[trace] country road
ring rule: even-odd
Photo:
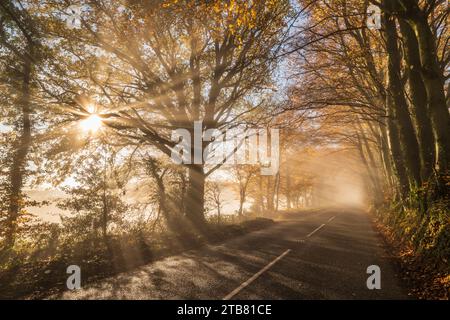
[[[309,213],[295,214],[272,227],[242,236],[219,245],[208,246],[146,265],[133,271],[124,273],[87,285],[76,291],[67,291],[50,299],[304,299],[407,299],[406,291],[401,287],[394,267],[387,258],[380,238],[373,229],[369,216],[362,211],[349,209],[328,209]],[[365,284],[369,275],[365,272],[370,265],[378,265],[381,269],[381,290],[369,290]]]

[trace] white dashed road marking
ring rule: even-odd
[[[254,281],[255,280],[261,275],[275,264],[285,256],[292,250],[288,249],[263,268],[242,284],[222,299],[225,300],[229,300]]]
[[[250,278],[241,284],[240,286],[233,290],[233,291],[223,298],[223,300],[229,300],[232,298],[249,285],[265,272],[269,269],[284,257],[292,250],[288,249],[285,251],[279,256],[272,261],[259,271]],[[306,238],[308,238],[325,226],[327,224],[322,224],[306,236]],[[335,217],[336,216],[332,216],[327,222],[331,222]],[[305,242],[304,238],[303,240],[298,240],[299,243],[303,243]]]
[[[321,225],[317,228],[311,232],[311,233],[306,236],[308,238],[318,231],[323,227],[326,225],[324,224]]]

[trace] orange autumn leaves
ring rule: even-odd
[[[235,0],[223,1],[219,0],[203,1],[173,0],[164,0],[162,6],[163,8],[191,14],[204,21],[207,21],[211,28],[212,33],[214,37],[219,39],[223,37],[225,31],[236,38],[235,42],[240,45],[243,41],[242,36],[242,31],[254,29],[263,25],[268,17],[272,17],[271,22],[271,27],[278,28],[282,25],[284,15],[279,13],[285,13],[289,6],[289,1],[263,0]],[[275,24],[273,18],[276,14],[280,17]]]

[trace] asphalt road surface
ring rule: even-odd
[[[352,209],[329,209],[306,213],[293,214],[272,227],[235,238],[220,245],[208,246],[164,259],[141,267],[137,269],[82,286],[79,290],[65,292],[51,298],[64,299],[271,299],[407,299],[406,291],[400,285],[395,269],[388,259],[379,236],[372,227],[369,217],[363,211]],[[381,270],[381,289],[368,290],[366,283],[368,276],[367,267],[371,265],[378,265]]]

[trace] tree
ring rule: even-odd
[[[232,170],[234,177],[238,183],[239,202],[239,206],[238,213],[239,217],[242,217],[243,213],[244,204],[245,204],[248,192],[248,188],[251,181],[258,173],[260,169],[256,166],[252,165],[235,165]]]
[[[448,62],[448,52],[444,49],[445,37],[448,31],[445,21],[446,13],[441,2],[397,1],[369,1],[379,6],[385,19],[380,30],[371,30],[366,27],[368,2],[341,1],[329,3],[318,2],[309,7],[310,28],[305,33],[313,39],[307,47],[303,46],[305,35],[293,44],[293,53],[300,47],[301,52],[296,60],[301,63],[301,71],[298,76],[300,85],[294,89],[302,98],[296,98],[296,109],[306,113],[311,111],[313,118],[328,119],[336,125],[360,124],[355,128],[347,128],[347,134],[338,129],[338,134],[359,149],[362,161],[366,162],[373,190],[380,190],[378,166],[382,167],[383,178],[382,183],[392,187],[398,199],[406,200],[420,198],[423,186],[428,186],[433,173],[446,165],[435,166],[434,159],[445,158],[445,153],[435,156],[434,145],[445,140],[448,129],[438,137],[448,117],[447,107],[436,107],[438,91],[442,91],[445,66]],[[426,58],[420,48],[426,46],[425,41],[420,44],[417,24],[430,31],[426,37],[430,48]],[[425,84],[430,73],[425,74],[430,68],[434,70],[434,79],[441,78],[441,83]],[[440,125],[435,122],[432,113],[441,110]],[[434,101],[434,112],[429,102]],[[422,66],[428,60],[427,67]],[[448,148],[438,147],[442,151]]]
[[[161,160],[157,160],[151,157],[149,157],[143,161],[146,172],[156,183],[156,189],[152,198],[156,198],[156,203],[158,207],[158,212],[161,212],[169,229],[174,232],[183,235],[185,228],[186,230],[185,222],[183,218],[184,201],[186,193],[186,182],[184,172],[170,164],[165,163]]]
[[[421,184],[420,171],[419,152],[419,148],[410,115],[409,115],[407,102],[404,93],[402,81],[400,77],[401,67],[401,60],[399,51],[396,26],[394,17],[385,12],[384,19],[386,42],[386,47],[388,54],[388,93],[392,98],[392,104],[388,105],[393,108],[392,115],[397,123],[400,141],[402,150],[405,157],[404,161],[410,182],[414,189],[418,188]]]
[[[0,4],[0,51],[5,58],[1,63],[2,77],[2,86],[5,90],[1,107],[10,121],[3,123],[8,127],[14,128],[14,132],[8,132],[10,145],[11,159],[7,159],[9,168],[1,173],[9,176],[3,181],[1,201],[4,205],[1,219],[4,239],[3,248],[8,249],[14,246],[17,230],[18,220],[26,202],[22,189],[27,176],[27,170],[26,166],[32,142],[32,130],[33,126],[31,115],[33,111],[36,67],[40,60],[42,55],[39,51],[41,47],[39,41],[39,32],[34,20],[25,7],[21,6],[16,6],[13,1],[5,1]]]
[[[92,234],[94,241],[101,238],[106,248],[109,248],[110,240],[108,231],[112,222],[119,223],[129,208],[129,206],[121,199],[122,189],[122,182],[117,180],[117,175],[114,174],[114,154],[105,148],[99,147],[94,154],[83,163],[80,163],[75,172],[75,186],[65,187],[64,191],[67,193],[68,197],[61,200],[57,205],[61,208],[75,214],[73,217],[63,218],[62,222],[64,226],[79,235],[88,236]]]
[[[259,2],[233,1],[226,3],[219,1],[195,3],[189,1],[157,2],[134,1],[126,6],[111,2],[106,8],[100,1],[88,1],[89,12],[81,20],[82,31],[66,30],[59,25],[52,31],[67,43],[61,49],[76,56],[80,64],[88,64],[100,60],[106,69],[114,70],[114,78],[108,77],[108,71],[92,80],[91,73],[78,75],[91,89],[96,88],[98,96],[104,97],[97,103],[102,105],[101,117],[104,123],[119,135],[155,148],[169,157],[175,144],[171,139],[172,130],[182,128],[193,136],[195,120],[201,122],[203,132],[209,129],[225,130],[235,126],[239,118],[258,108],[261,99],[255,96],[255,92],[263,93],[270,82],[270,73],[275,62],[274,48],[279,44],[279,38],[289,7],[289,1],[263,1]],[[186,164],[188,172],[188,183],[185,214],[199,230],[204,230],[204,190],[205,178],[218,167],[207,169],[203,163]],[[203,142],[197,150],[202,154],[211,142]],[[101,59],[85,47],[98,50],[103,55]],[[86,106],[79,105],[71,107],[86,113]],[[193,140],[190,146],[193,155],[195,148]],[[130,23],[131,16],[134,22]]]
[[[223,206],[224,202],[222,190],[222,186],[217,182],[209,182],[205,185],[207,186],[206,191],[206,201],[209,206],[216,209],[217,211],[217,223],[220,224],[221,216],[221,210]]]
[[[427,2],[421,7],[418,0],[410,1],[399,0],[394,2],[394,7],[385,8],[390,11],[396,10],[399,17],[405,19],[411,26],[417,38],[421,65],[420,66],[420,71],[426,89],[428,106],[433,127],[437,150],[437,160],[438,170],[441,174],[445,174],[449,170],[450,148],[450,116],[446,102],[445,91],[445,78],[438,54],[437,40],[436,33],[433,33],[429,20],[431,14],[439,5],[438,1]],[[448,16],[448,11],[444,9],[443,20]]]

